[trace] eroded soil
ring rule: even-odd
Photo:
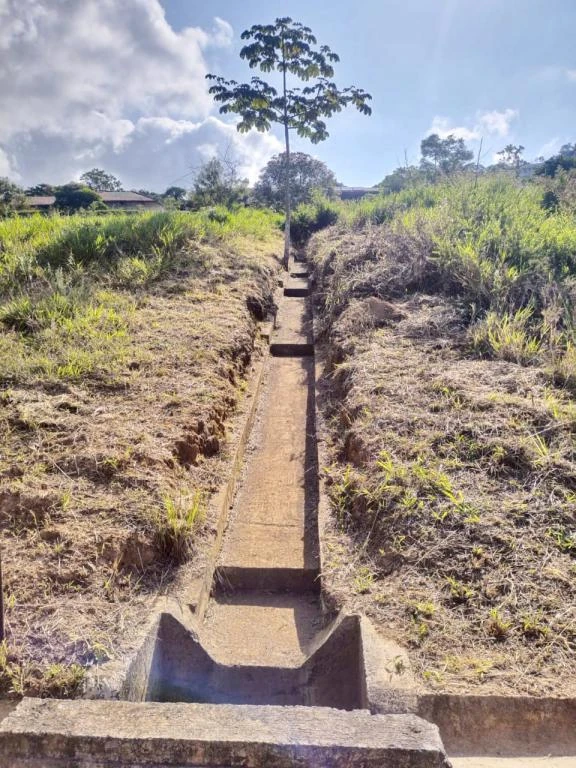
[[[190,558],[188,574],[200,566],[204,539],[210,535],[212,521],[205,518],[209,496],[226,475],[228,451],[234,436],[231,418],[243,403],[243,393],[255,347],[259,309],[271,301],[277,262],[269,255],[246,261],[245,266],[223,254],[207,275],[181,275],[139,295],[131,329],[130,354],[122,371],[114,379],[100,380],[94,377],[70,384],[50,385],[17,383],[2,390],[0,404],[0,540],[5,590],[8,657],[3,683],[4,693],[72,693],[82,674],[70,664],[86,666],[122,653],[158,590],[176,589],[180,574],[178,560]],[[192,550],[183,553],[172,546],[169,518],[185,519],[191,509],[198,508]]]

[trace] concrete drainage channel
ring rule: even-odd
[[[438,728],[430,720],[438,722],[452,749],[462,754],[482,754],[482,744],[467,743],[461,723],[474,722],[474,708],[411,693],[391,686],[390,668],[398,648],[381,640],[366,618],[358,616],[330,616],[323,610],[318,515],[320,501],[316,434],[314,343],[305,264],[295,263],[284,289],[266,364],[266,385],[256,407],[249,444],[237,490],[233,482],[223,494],[223,511],[217,551],[199,597],[192,601],[194,610],[167,602],[155,617],[138,653],[118,680],[113,678],[98,689],[123,700],[42,701],[27,698],[0,724],[0,768],[82,768],[197,766],[287,768],[291,766],[433,768],[448,765]],[[569,753],[575,739],[569,724],[570,708],[555,713],[564,726],[564,754]]]

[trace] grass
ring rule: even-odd
[[[176,499],[166,493],[163,498],[163,509],[154,517],[155,527],[155,534],[158,541],[159,548],[165,556],[177,562],[182,562],[187,559],[194,542],[194,537],[206,518],[206,513],[204,495],[201,491],[195,491],[191,496],[182,491]]]
[[[126,362],[135,307],[135,295],[172,274],[209,271],[210,267],[209,247],[243,248],[247,242],[272,243],[280,220],[275,213],[240,208],[235,212],[212,210],[197,212],[148,213],[107,217],[88,215],[11,218],[0,221],[0,328],[0,354],[3,360],[0,380],[13,383],[24,379],[72,381],[95,375],[113,380],[118,371]]]
[[[86,668],[127,652],[131,637],[160,590],[185,599],[179,567],[186,560],[186,578],[200,577],[215,525],[210,498],[226,474],[232,420],[243,405],[251,361],[259,340],[257,321],[271,308],[282,241],[277,214],[241,209],[130,215],[33,217],[0,221],[0,443],[0,533],[8,635],[4,662],[0,655],[0,692],[4,695],[77,695],[81,690]]]
[[[576,428],[573,312],[576,269],[576,213],[566,203],[553,213],[542,208],[543,187],[504,177],[463,178],[349,205],[332,203],[337,223],[314,236],[309,245],[317,297],[316,320],[326,359],[323,406],[331,449],[326,479],[334,513],[330,551],[349,554],[331,558],[326,580],[335,602],[368,612],[408,651],[414,672],[431,688],[464,692],[480,687],[483,693],[575,695],[576,618],[574,516],[576,512],[574,434]]]

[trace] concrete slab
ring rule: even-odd
[[[306,299],[300,298],[285,298],[280,305],[276,318],[275,326],[272,336],[270,348],[271,354],[276,356],[313,355],[314,351],[311,313]]]
[[[307,278],[291,278],[286,281],[284,288],[284,296],[289,297],[304,297],[309,295],[309,284]]]
[[[313,595],[292,595],[243,592],[230,595],[220,595],[210,603],[201,631],[204,648],[218,662],[239,665],[256,665],[301,666],[307,657],[309,648],[316,635],[322,628],[323,623],[321,610],[317,597]]]
[[[365,711],[345,712],[323,708],[141,703],[90,701],[66,701],[27,699],[0,724],[0,768],[185,768],[196,766],[224,768],[234,766],[277,768],[383,768],[444,768],[448,766],[436,727],[412,715],[374,716]]]
[[[251,441],[245,475],[236,499],[219,564],[219,573],[229,569],[285,569],[318,572],[318,530],[317,525],[318,479],[314,409],[314,361],[304,358],[273,358],[271,364],[266,396],[262,400]],[[265,591],[266,583],[259,585]]]

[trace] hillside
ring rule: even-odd
[[[325,567],[327,588],[335,604],[368,613],[385,633],[409,649],[411,663],[421,684],[434,690],[574,695],[576,635],[575,553],[576,459],[574,451],[576,363],[573,329],[574,276],[576,269],[576,226],[572,209],[562,208],[553,213],[541,207],[542,189],[535,185],[522,186],[508,176],[480,179],[466,178],[425,186],[357,205],[328,207],[335,224],[314,237],[309,250],[314,263],[318,334],[324,347],[323,414],[330,466],[325,470],[334,513]]]
[[[158,590],[177,589],[183,561],[188,561],[187,579],[201,568],[204,540],[211,530],[207,501],[226,473],[233,414],[242,404],[245,381],[257,343],[257,324],[271,304],[280,242],[277,216],[263,212],[211,209],[197,214],[181,213],[8,219],[0,222],[0,357],[3,365],[0,374],[0,537],[6,607],[7,639],[0,658],[0,686],[4,694],[72,695],[80,688],[86,667],[118,655],[130,639]]]

